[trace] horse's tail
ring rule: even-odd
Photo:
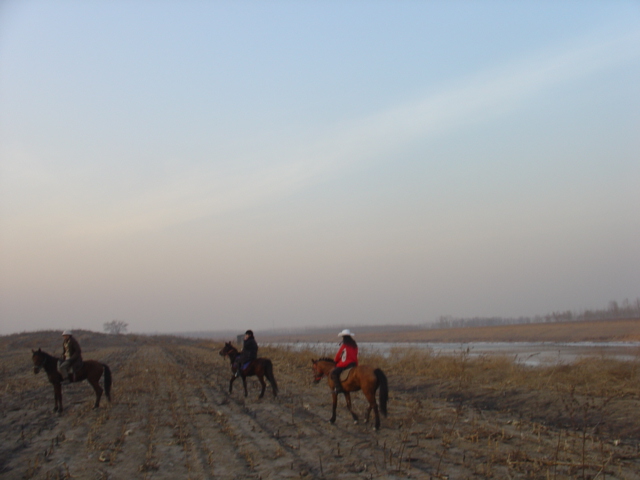
[[[374,373],[377,379],[380,391],[379,396],[379,405],[381,413],[386,417],[387,415],[388,388],[388,384],[386,376],[381,369],[375,369]]]
[[[112,377],[110,368],[106,364],[102,364],[102,365],[104,369],[104,387],[106,396],[109,402],[111,401],[111,395]]]
[[[271,360],[267,360],[265,363],[265,372],[266,376],[272,387],[274,396],[277,396],[278,390],[277,382],[273,373],[273,366]]]

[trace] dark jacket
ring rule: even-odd
[[[63,359],[68,360],[71,365],[81,360],[81,349],[79,344],[76,339],[71,335],[68,340],[63,340]]]
[[[243,349],[241,354],[243,363],[245,363],[256,359],[258,355],[258,346],[256,341],[254,337],[250,337],[244,341]]]

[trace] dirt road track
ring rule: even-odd
[[[114,373],[113,403],[92,410],[92,391],[86,383],[64,387],[65,412],[61,415],[52,414],[53,392],[44,375],[33,375],[28,352],[2,353],[3,392],[0,397],[0,476],[4,479],[46,479],[67,478],[90,479],[255,479],[298,478],[355,479],[378,478],[574,478],[586,471],[591,479],[601,470],[610,478],[639,479],[640,463],[636,444],[581,435],[577,432],[554,429],[513,413],[479,409],[432,396],[424,388],[401,383],[391,375],[390,417],[382,420],[381,432],[374,432],[369,425],[352,423],[341,398],[336,425],[328,424],[331,399],[326,384],[312,385],[309,359],[297,363],[272,356],[281,394],[274,399],[268,386],[264,399],[258,401],[259,385],[256,379],[248,378],[249,396],[245,401],[238,381],[232,395],[228,395],[229,365],[209,346],[163,344],[93,350],[89,356],[108,364]],[[354,408],[361,414],[367,407],[360,394],[354,396]]]

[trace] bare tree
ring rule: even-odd
[[[103,323],[103,327],[106,332],[112,334],[117,334],[126,333],[128,325],[125,321],[113,320],[112,321]]]

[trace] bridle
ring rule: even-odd
[[[313,383],[319,383],[325,375],[325,372],[321,369],[316,367],[316,364],[314,364],[314,378]],[[319,372],[315,371],[318,370],[319,370]]]
[[[38,374],[41,369],[46,369],[46,364],[48,363],[49,359],[44,355],[38,353],[40,352],[33,352],[35,357],[37,353],[38,354],[38,358],[41,359],[39,364],[34,364],[34,374]]]
[[[231,355],[235,353],[237,357],[238,351],[232,348],[234,347],[228,348],[226,346],[222,348],[219,353],[220,356],[227,357],[231,358]]]

